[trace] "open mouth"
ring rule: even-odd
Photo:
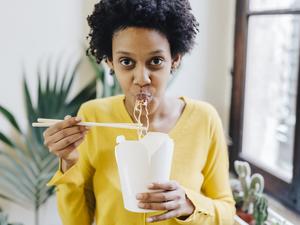
[[[136,100],[141,102],[145,105],[146,105],[151,101],[152,97],[152,95],[148,93],[138,93],[136,96]]]

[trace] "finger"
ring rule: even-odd
[[[171,181],[167,182],[154,182],[148,185],[148,189],[152,190],[156,189],[160,189],[168,191],[170,191],[178,189],[179,185],[176,181]]]
[[[167,201],[169,202],[157,203],[141,203],[141,201],[138,205],[140,208],[154,210],[168,210],[166,211],[178,209],[180,206],[178,202],[179,201]]]
[[[136,195],[137,200],[140,200],[140,202],[150,202],[157,203],[169,201],[173,200],[177,200],[179,197],[176,190],[174,191],[161,192],[149,193],[141,193]]]
[[[79,133],[78,135],[78,133],[67,137],[49,146],[49,151],[52,152],[56,152],[62,149],[64,149],[70,145],[75,143],[77,141],[85,136],[85,131],[83,134]]]
[[[58,122],[48,128],[44,133],[44,137],[46,136],[50,136],[56,133],[61,130],[75,125],[81,121],[81,118],[77,117],[72,117],[70,118],[60,122]]]
[[[80,139],[74,143],[70,145],[63,149],[56,151],[55,154],[56,155],[60,158],[65,159],[67,159],[70,154],[84,141],[84,138],[82,138]]]
[[[68,115],[67,114],[64,118],[64,120],[70,119],[72,116]]]
[[[173,218],[179,217],[180,215],[178,210],[172,210],[170,211],[169,211],[165,213],[158,215],[147,218],[147,222],[149,223],[161,221],[166,220]]]
[[[88,130],[86,127],[82,126],[72,126],[74,127],[66,128],[52,135],[45,139],[44,144],[46,146],[51,145],[51,143],[55,143],[61,140],[66,137],[73,135],[73,134],[82,133]]]

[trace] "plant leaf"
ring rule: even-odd
[[[8,110],[1,106],[0,107],[0,113],[4,115],[4,116],[10,123],[15,129],[21,133],[22,133],[22,132],[19,126],[14,117]]]
[[[0,134],[0,140],[6,144],[11,147],[14,147],[14,145],[1,131]]]
[[[26,207],[26,205],[24,205],[24,201],[20,201],[19,199],[14,199],[14,198],[4,194],[0,193],[0,198],[4,199],[13,203],[15,203],[19,205],[24,206],[25,209]]]
[[[4,164],[0,164],[0,192],[7,197],[15,197],[11,200],[18,200],[22,199],[21,203],[26,202],[34,206],[34,208],[38,208],[53,194],[55,189],[46,185],[50,177],[54,174],[58,167],[58,161],[56,157],[50,153],[43,144],[43,129],[32,128],[31,123],[35,121],[40,117],[51,118],[62,118],[67,114],[75,114],[82,103],[96,97],[96,84],[95,79],[85,87],[74,97],[67,103],[67,98],[69,94],[79,67],[81,63],[80,59],[70,70],[66,68],[65,73],[61,80],[59,78],[59,64],[57,63],[54,82],[51,81],[50,67],[48,62],[47,78],[45,82],[41,80],[41,66],[37,71],[38,84],[37,93],[37,104],[34,106],[29,89],[24,74],[23,83],[29,129],[24,133],[19,132],[19,137],[22,143],[21,144],[15,143],[14,139],[0,132],[0,140],[8,146],[0,153],[0,158],[7,162]],[[11,192],[16,192],[16,196],[10,195],[14,193],[5,193],[2,191],[9,191],[11,188]],[[71,71],[68,76],[66,71]]]
[[[30,182],[30,184],[34,184],[34,178],[28,174],[26,172],[25,168],[21,166],[19,162],[9,154],[5,152],[1,151],[0,152],[0,157],[1,155],[5,158],[12,164],[10,165],[13,165],[19,175],[20,174],[22,176],[27,178],[28,182]]]

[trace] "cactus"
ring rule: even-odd
[[[234,163],[234,167],[240,181],[242,190],[244,196],[248,196],[248,186],[250,178],[251,173],[251,169],[248,163],[240,161],[235,161]]]
[[[259,174],[254,174],[250,177],[251,173],[251,169],[249,163],[240,161],[235,161],[234,163],[234,167],[237,174],[240,182],[241,184],[243,200],[242,211],[246,212],[251,213],[253,205],[257,198],[259,196],[262,194],[264,187],[264,181],[263,177]]]
[[[254,206],[254,210],[253,215],[255,219],[256,223],[256,225],[263,225],[268,218],[268,203],[267,199],[263,196],[258,196],[255,202]]]
[[[256,225],[263,225],[268,218],[268,204],[267,199],[263,196],[264,184],[264,179],[261,175],[256,173],[251,176],[251,169],[249,163],[241,161],[234,161],[234,167],[241,185],[241,193],[237,196],[242,199],[242,203],[241,210],[250,214],[252,214],[255,219]]]

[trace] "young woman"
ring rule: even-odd
[[[182,57],[192,49],[199,25],[192,14],[188,0],[101,0],[95,7],[93,14],[87,18],[91,28],[89,53],[95,56],[98,62],[105,60],[121,85],[124,95],[89,101],[81,106],[77,117],[66,117],[64,121],[53,125],[44,132],[45,144],[51,152],[60,158],[61,166],[49,184],[57,186],[58,209],[64,225],[89,225],[95,220],[97,225],[137,225],[152,222],[163,225],[187,224],[200,225],[232,225],[235,211],[234,204],[229,184],[227,148],[220,119],[214,108],[206,103],[184,97],[174,98],[165,96],[166,87],[174,71],[180,64]],[[121,134],[132,140],[138,139],[136,131],[106,128],[85,128],[76,124],[81,121],[108,122],[119,122],[130,123],[134,122],[134,110],[136,102],[141,100],[147,103],[149,131],[154,131],[168,133],[175,143],[170,182],[149,184],[149,190],[161,190],[154,193],[140,193],[136,197],[139,201],[139,207],[147,209],[163,210],[159,213],[134,213],[124,209],[114,152],[116,137]],[[146,116],[144,111],[140,120],[146,125]]]

